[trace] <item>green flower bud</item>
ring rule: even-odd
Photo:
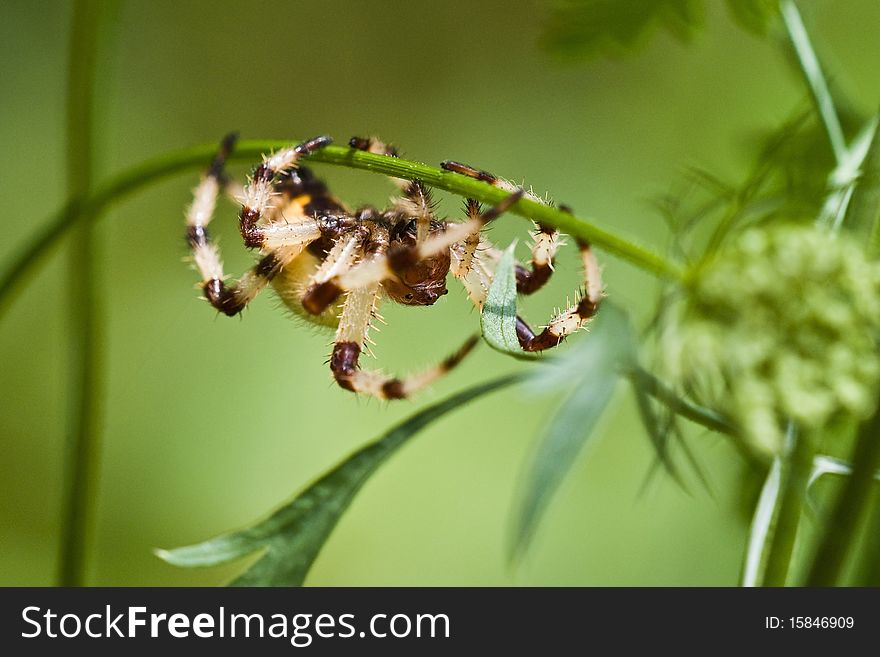
[[[789,418],[805,429],[821,430],[842,413],[861,420],[874,410],[880,369],[877,346],[880,333],[880,265],[868,259],[862,249],[850,240],[812,227],[788,225],[748,230],[690,273],[682,300],[671,311],[664,328],[662,340],[665,364],[671,376],[703,403],[719,408],[736,420],[744,436],[763,452],[776,453],[781,448],[785,425]]]

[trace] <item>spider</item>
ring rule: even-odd
[[[235,317],[270,283],[289,310],[315,323],[337,329],[329,365],[335,381],[344,389],[382,399],[403,399],[422,389],[456,366],[474,347],[478,338],[472,337],[442,362],[408,378],[397,378],[361,368],[359,359],[369,340],[368,334],[383,297],[407,306],[430,306],[447,293],[446,278],[450,272],[463,286],[474,305],[482,310],[501,252],[482,234],[482,229],[516,203],[527,192],[493,175],[454,161],[442,162],[443,169],[485,181],[511,193],[501,202],[485,211],[475,199],[465,201],[466,221],[455,222],[437,217],[430,189],[417,180],[391,179],[400,191],[386,210],[364,207],[352,211],[330,193],[326,185],[299,161],[332,141],[322,135],[263,157],[244,186],[234,184],[224,172],[224,163],[237,138],[231,134],[222,141],[219,150],[194,191],[194,199],[186,214],[187,236],[203,296],[218,312]],[[559,314],[537,335],[520,316],[516,321],[517,336],[523,351],[534,352],[552,348],[584,325],[594,315],[603,296],[599,268],[588,242],[579,244],[586,282],[578,301]],[[257,263],[236,282],[227,282],[218,246],[210,239],[208,229],[219,193],[226,192],[240,202],[239,227],[245,246],[262,254]],[[553,273],[552,260],[559,244],[559,232],[548,226],[536,225],[530,265],[516,264],[517,291],[525,295],[537,292]],[[351,138],[351,148],[397,158],[397,149],[374,138]]]

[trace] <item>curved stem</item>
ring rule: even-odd
[[[84,195],[74,199],[54,214],[7,268],[0,278],[0,313],[5,309],[11,296],[30,269],[41,262],[43,258],[75,224],[85,221],[93,221],[113,203],[153,183],[180,172],[205,167],[217,149],[215,144],[206,144],[173,152],[147,161],[123,172],[101,186],[91,195]],[[407,179],[420,179],[430,186],[492,205],[501,201],[508,193],[487,183],[416,162],[369,153],[346,147],[331,145],[313,154],[309,160]],[[522,199],[510,208],[511,212],[557,228],[574,237],[589,241],[596,246],[656,276],[674,279],[682,278],[681,268],[655,253],[623,237],[576,216],[527,199]],[[240,161],[255,161],[262,153],[288,146],[297,140],[275,141],[242,141],[229,159]]]

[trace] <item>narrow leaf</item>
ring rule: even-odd
[[[742,586],[747,587],[759,586],[763,578],[766,567],[768,549],[771,542],[772,530],[775,523],[775,512],[780,496],[781,484],[781,459],[775,458],[769,471],[756,506],[750,529],[744,569],[742,579]]]
[[[826,130],[830,144],[838,161],[842,160],[846,147],[846,143],[836,107],[821,66],[801,17],[800,13],[794,0],[783,0],[780,4],[783,20],[791,42],[795,50],[801,70],[809,88],[818,113]]]
[[[864,157],[859,163],[855,188],[846,213],[845,223],[848,229],[854,233],[859,240],[867,239],[869,253],[876,256],[880,251],[880,132],[877,128],[879,117],[875,116],[870,144]]]
[[[626,315],[611,303],[605,303],[591,327],[590,335],[576,349],[569,352],[568,363],[554,364],[544,368],[563,372],[566,387],[572,391],[557,412],[539,445],[525,478],[524,493],[515,517],[511,553],[511,558],[517,558],[525,552],[547,507],[599,420],[615,389],[619,374],[632,360],[634,340]],[[538,376],[540,386],[545,388],[554,376],[545,372]]]
[[[382,437],[354,453],[266,519],[247,529],[222,535],[200,544],[169,550],[157,550],[156,555],[172,564],[184,567],[208,566],[223,563],[263,550],[263,556],[233,582],[233,586],[298,586],[302,584],[312,564],[339,520],[358,492],[376,470],[400,447],[427,425],[451,411],[481,396],[512,384],[521,377],[513,375],[478,385],[422,410],[386,433]]]
[[[484,339],[492,348],[506,354],[525,359],[534,359],[537,355],[523,352],[518,341],[516,329],[517,305],[517,294],[515,274],[514,242],[505,251],[498,263],[481,315],[481,327]]]

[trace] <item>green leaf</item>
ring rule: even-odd
[[[540,44],[547,50],[563,57],[589,59],[601,55],[617,57],[639,49],[658,28],[663,27],[677,39],[684,42],[689,41],[703,22],[704,7],[702,0],[569,0],[551,14],[546,30]]]
[[[844,223],[848,230],[852,231],[859,240],[867,240],[868,253],[875,256],[880,254],[880,131],[877,127],[880,115],[873,119],[874,130],[866,153],[860,164],[854,191],[847,210]]]
[[[520,358],[530,360],[536,358],[538,354],[524,352],[519,343],[516,330],[517,304],[517,294],[515,274],[515,260],[514,251],[516,243],[514,242],[505,251],[498,263],[481,315],[481,328],[484,339],[494,350]]]
[[[781,460],[777,457],[771,465],[756,506],[750,529],[741,584],[745,587],[751,587],[760,586],[765,572],[773,529],[775,525],[775,512],[780,498],[781,468]]]
[[[633,358],[635,341],[626,314],[612,304],[606,302],[591,326],[590,335],[575,349],[569,351],[568,357],[544,365],[533,379],[533,386],[545,389],[555,383],[571,391],[555,415],[539,444],[524,481],[524,492],[515,517],[511,553],[513,559],[525,552],[550,501],[592,432],[613,394],[621,370],[628,369]]]
[[[778,5],[777,0],[726,0],[728,10],[735,22],[744,29],[759,36],[765,36],[773,19],[778,13]]]
[[[377,440],[357,451],[267,518],[248,528],[225,534],[199,544],[170,550],[156,550],[157,556],[172,564],[183,567],[210,566],[229,562],[262,551],[262,555],[248,570],[232,582],[232,586],[298,586],[302,584],[312,564],[342,515],[361,488],[378,468],[400,447],[427,425],[451,411],[481,396],[512,384],[522,377],[513,375],[478,385],[426,408],[392,429]]]
[[[810,38],[794,0],[783,0],[780,4],[782,17],[791,43],[795,51],[800,68],[811,94],[818,115],[823,122],[831,147],[839,163],[846,149],[846,142],[834,99],[831,93],[819,59],[812,45]]]

